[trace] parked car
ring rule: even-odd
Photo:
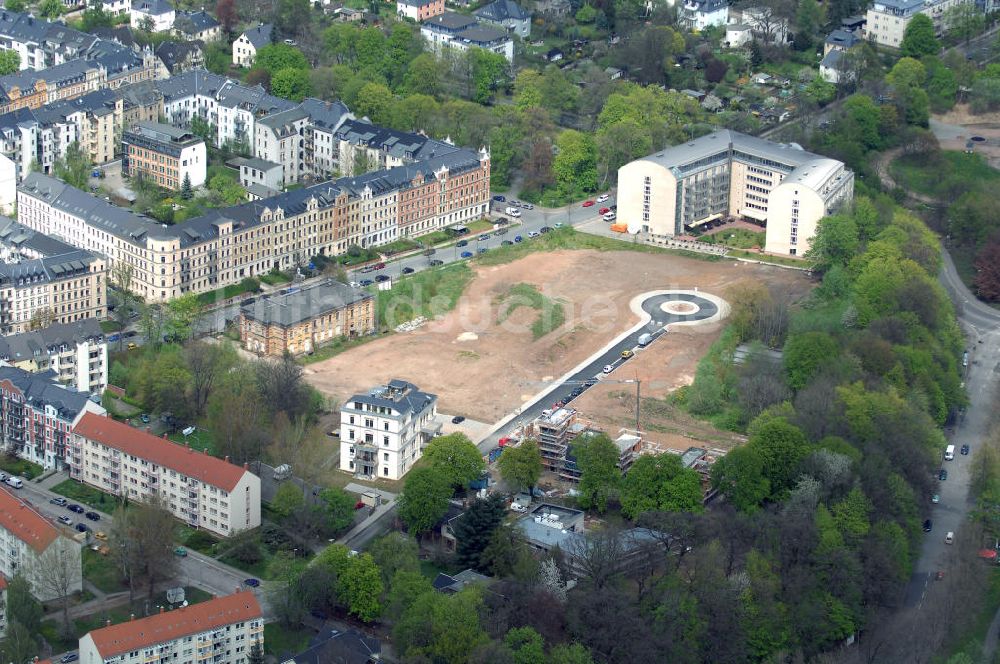
[[[374,267],[375,270],[380,270],[385,268],[386,264],[383,262],[378,262]]]
[[[260,587],[260,581],[255,578],[249,578],[244,580],[244,584],[250,587]]]
[[[603,215],[603,219],[606,221],[612,221],[616,219],[616,213],[614,212],[609,212]]]
[[[368,265],[363,267],[358,270],[362,273],[369,273],[373,271],[375,271],[375,267],[371,265]]]
[[[21,478],[15,477],[10,477],[5,480],[5,482],[7,485],[15,489],[19,489],[23,488],[23,482]]]
[[[505,196],[501,195],[496,195],[492,197],[494,201],[502,203],[507,201],[506,200]]]
[[[181,557],[187,557],[188,553],[184,547],[178,546],[173,551],[174,555]]]
[[[499,236],[505,235],[508,231],[508,229],[503,227],[501,227],[495,231],[495,234]]]
[[[586,200],[582,205],[582,207],[586,207],[585,208],[594,206],[595,204],[596,203],[592,200]]]
[[[540,233],[544,234],[550,232],[551,232],[552,228],[548,226],[544,226],[539,229]]]
[[[511,207],[507,207],[505,211],[507,215],[511,217],[518,218],[521,216],[521,212],[519,209]]]
[[[62,656],[59,660],[60,664],[66,664],[77,661],[79,657],[77,652],[70,652],[72,653],[67,653]]]
[[[603,207],[599,209],[599,214],[603,215],[611,211],[609,207]]]
[[[364,279],[359,282],[361,287],[371,286],[374,282],[370,279]]]
[[[603,194],[599,196],[598,195],[597,202],[601,203],[606,201],[610,198],[608,194]]]
[[[969,455],[970,451],[970,446],[967,444],[963,444],[960,449],[961,454],[964,455]]]
[[[137,349],[137,345],[135,343],[131,342],[127,344],[127,350],[131,351]]]
[[[461,240],[455,244],[458,247],[464,247],[468,245],[468,241],[466,240]]]
[[[85,514],[86,518],[92,521],[100,521],[101,517],[99,513],[92,511],[90,511]]]
[[[488,250],[488,248],[484,247],[478,249],[478,253],[481,254],[486,253]]]
[[[67,504],[67,500],[62,497],[57,497],[50,499],[49,503],[60,506],[64,506]]]
[[[433,267],[434,266],[438,266],[443,265],[443,261],[438,259],[434,259],[434,260],[429,261],[429,265]]]
[[[516,243],[519,243],[523,241],[523,237],[520,235],[516,235],[514,239],[515,244]]]
[[[150,421],[150,417],[147,413],[143,413],[140,415],[140,419],[144,424],[148,424]]]
[[[947,480],[947,476],[948,476],[947,470],[943,469],[939,470],[938,478],[941,482]]]
[[[472,252],[468,251],[462,251],[460,255],[461,258],[470,258],[473,256]]]
[[[117,333],[116,333],[109,335],[106,340],[110,343],[119,341],[121,339],[121,335]]]
[[[465,420],[465,416],[457,415],[452,418],[451,422],[454,424],[459,424]]]
[[[554,228],[561,228],[565,225],[561,222],[558,222],[553,225]]]
[[[87,510],[81,506],[77,504],[71,504],[67,506],[68,510],[75,513],[83,513]]]
[[[932,522],[930,519],[926,519],[923,524],[923,531],[926,532],[931,532],[932,530]]]
[[[58,519],[59,522],[65,525],[70,526],[73,524],[73,520],[67,516],[59,516]]]
[[[534,238],[539,237],[539,233],[535,231],[531,231],[527,234],[529,238]]]
[[[625,359],[631,358],[634,354],[634,352],[630,349],[626,349],[621,352],[621,356],[624,360]]]
[[[514,243],[512,241],[508,240],[503,240],[501,243],[502,246],[510,246]]]
[[[83,523],[79,523],[75,525],[75,530],[82,533],[89,532],[91,529],[87,524]]]
[[[939,494],[933,494],[931,498],[931,502],[934,504],[938,504],[940,502],[940,498]]]
[[[402,274],[412,274],[415,270],[411,267],[403,267],[401,271]]]
[[[522,201],[521,206],[523,209],[532,210],[535,208],[532,204],[523,202]]]
[[[375,277],[375,282],[384,282],[389,280],[390,278],[389,276],[384,274],[380,274]]]

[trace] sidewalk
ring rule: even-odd
[[[41,481],[36,483],[39,487],[49,491],[53,491],[53,487],[70,478],[65,472],[60,471],[51,474]]]
[[[382,498],[382,503],[377,507],[370,511],[368,517],[354,526],[335,541],[341,544],[345,544],[357,535],[376,522],[387,513],[395,508],[396,495],[385,491],[350,483],[345,486],[346,491],[360,494],[369,491],[376,491]]]

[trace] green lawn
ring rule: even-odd
[[[249,564],[242,561],[231,556],[223,556],[218,560],[223,563],[244,571],[249,575],[259,579],[267,577],[268,568],[273,558],[273,557],[262,545],[261,549],[262,557],[257,563]]]
[[[108,334],[116,332],[119,330],[119,326],[116,321],[108,320],[103,320],[99,322],[102,332]]]
[[[71,479],[68,479],[54,486],[52,491],[61,495],[74,502],[84,504],[107,513],[112,513],[120,502],[116,497]]]
[[[189,549],[208,555],[213,555],[215,551],[215,547],[219,540],[208,533],[204,530],[197,529],[187,525],[183,524],[178,527],[177,540],[184,546]]]
[[[565,320],[563,305],[541,294],[534,285],[523,283],[513,285],[503,296],[497,298],[497,304],[501,305],[498,321],[502,323],[515,311],[521,307],[528,307],[538,312],[538,316],[531,326],[533,337],[536,341],[561,325]]]
[[[538,237],[515,244],[500,247],[473,259],[475,263],[488,266],[508,263],[535,252],[565,249],[587,249],[601,251],[632,251],[648,253],[681,255],[708,261],[721,261],[721,256],[704,254],[682,250],[667,249],[662,247],[579,232],[569,226],[555,229]]]
[[[264,648],[265,654],[279,656],[279,661],[283,661],[282,657],[292,656],[304,650],[315,633],[312,629],[301,627],[292,627],[286,626],[279,622],[265,623],[264,630]]]
[[[742,228],[737,228],[733,229],[727,229],[714,234],[700,236],[699,241],[707,243],[732,247],[738,249],[751,249],[764,246],[766,233],[763,231],[757,232]]]
[[[981,661],[982,649],[989,626],[996,613],[1000,608],[1000,568],[994,568],[990,573],[988,586],[983,589],[984,597],[983,605],[978,611],[956,625],[956,629],[951,634],[950,642],[942,649],[942,653],[931,660],[934,664],[944,664],[952,660],[948,657],[963,653],[969,656],[969,661],[977,662]]]
[[[182,445],[188,445],[194,450],[198,452],[203,452],[207,449],[209,455],[222,456],[210,431],[201,428],[197,428],[194,432],[188,436],[184,436],[182,432],[175,432],[168,435],[169,439]]]
[[[64,637],[61,630],[60,620],[56,619],[43,621],[41,625],[40,634],[52,648],[53,652],[58,653],[74,650],[79,646],[78,637],[74,636]]]
[[[492,230],[494,225],[493,222],[487,219],[480,219],[466,225],[470,232],[471,233],[478,233]]]
[[[420,244],[414,240],[407,238],[403,238],[379,247],[380,252],[386,255],[392,255],[408,251],[419,248]]]
[[[939,159],[930,159],[925,155],[904,155],[890,163],[890,173],[898,185],[909,190],[942,199],[950,197],[956,186],[972,186],[988,184],[1000,180],[1000,172],[990,166],[982,155],[953,151],[943,151]]]
[[[444,230],[440,230],[423,235],[418,238],[421,243],[425,246],[432,246],[447,242],[456,238],[455,235]]]
[[[10,474],[22,477],[29,480],[39,476],[44,472],[43,466],[15,457],[4,455],[0,457],[0,469]]]
[[[429,269],[394,281],[392,289],[385,291],[378,291],[376,298],[377,319],[380,328],[391,328],[420,316],[432,319],[453,309],[459,298],[473,277],[472,270],[465,262]]]
[[[299,362],[303,364],[310,364],[328,359],[345,351],[363,345],[381,337],[378,335],[368,335],[364,336],[351,338],[345,337],[339,337],[328,343],[318,348],[310,355],[303,355],[298,358]]]
[[[243,294],[251,294],[260,290],[260,284],[258,280],[253,278],[249,278],[243,280],[236,284],[232,284],[223,288],[198,294],[197,298],[199,303],[203,305],[210,305]]]
[[[127,586],[123,580],[123,576],[121,571],[110,556],[104,556],[86,547],[82,551],[83,574],[84,578],[92,583],[100,590],[106,593],[112,593],[128,590]]]
[[[744,258],[769,264],[802,268],[809,268],[810,263],[804,259],[787,256],[778,256],[760,253],[755,251],[733,250],[728,251],[728,257],[733,258]]]
[[[293,280],[290,276],[282,272],[272,272],[274,271],[259,276],[260,281],[273,286],[283,284],[289,283]]]

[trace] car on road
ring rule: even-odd
[[[609,207],[603,207],[598,210],[599,214],[603,215],[611,211]]]
[[[586,200],[582,205],[582,207],[586,207],[585,208],[594,206],[595,204],[596,203],[592,200]]]
[[[148,424],[150,421],[150,417],[147,413],[143,413],[140,415],[140,419],[144,424]]]
[[[469,251],[465,251],[460,254],[461,259],[462,258],[470,258],[474,255]]]
[[[55,505],[62,506],[67,506],[67,500],[62,497],[56,497],[49,500],[50,503]]]
[[[501,203],[506,202],[506,200],[505,196],[501,195],[495,195],[494,197],[493,195],[493,200]]]
[[[612,221],[616,219],[616,213],[614,212],[609,212],[603,215],[603,219],[606,221]]]
[[[528,236],[530,238],[535,238],[540,236],[540,233],[539,233],[535,231],[529,231]]]
[[[603,194],[599,196],[598,195],[597,202],[601,203],[606,201],[610,198],[608,194]]]
[[[969,455],[970,451],[970,446],[967,444],[963,444],[960,449],[960,453],[963,455]]]
[[[554,228],[561,228],[565,225],[561,222],[558,222],[553,225]]]
[[[519,243],[523,241],[523,237],[520,235],[516,235],[514,239],[515,244],[516,243]]]
[[[375,267],[371,265],[368,265],[361,268],[360,268],[359,272],[364,273],[369,273],[373,271],[375,271]]]
[[[465,416],[457,415],[452,418],[451,422],[454,424],[459,424],[465,420]]]
[[[457,248],[458,247],[464,247],[468,245],[468,241],[466,240],[462,240],[456,243]]]
[[[487,252],[488,250],[487,246],[482,248],[479,248],[478,251],[479,254],[483,254]]]
[[[70,652],[72,653],[67,653],[62,656],[59,660],[60,664],[66,664],[77,661],[79,657],[77,652]]]
[[[923,531],[926,532],[931,532],[932,530],[932,522],[930,519],[926,519],[923,524]]]
[[[514,243],[512,241],[508,240],[504,240],[501,242],[501,246],[510,246]]]
[[[389,276],[384,274],[380,274],[375,277],[375,282],[384,282],[390,280]]]
[[[108,336],[106,340],[110,343],[118,341],[121,339],[121,335],[117,333]]]
[[[948,476],[947,470],[943,469],[941,469],[938,474],[938,480],[943,481],[947,480],[947,476]]]
[[[608,374],[612,372],[615,368],[613,366],[609,364],[610,365],[605,365],[602,370],[604,374]]]
[[[520,206],[524,209],[531,210],[535,209],[533,205],[529,203],[522,202]]]
[[[552,228],[548,226],[544,226],[539,229],[540,233],[544,234],[550,232],[551,232]]]
[[[518,208],[508,207],[505,211],[507,215],[511,217],[518,218],[521,216],[521,212]]]
[[[58,521],[63,524],[69,526],[73,525],[73,520],[67,516],[63,515],[65,516],[62,516],[58,517]]]
[[[385,268],[386,266],[387,265],[383,262],[379,262],[374,266],[374,270],[381,270]]]
[[[175,556],[182,557],[187,557],[188,553],[185,547],[177,546],[173,552]]]
[[[374,282],[370,279],[364,279],[359,282],[361,287],[371,286]]]
[[[617,211],[617,206],[616,204],[612,204],[610,207],[611,210],[613,211]]]
[[[503,227],[501,227],[495,231],[495,234],[499,236],[505,235],[508,231],[508,229]]]
[[[360,284],[358,282],[354,281],[350,281],[349,284],[350,287],[355,288],[359,288],[360,286]]]
[[[88,520],[95,521],[100,521],[101,517],[99,513],[92,511],[88,511],[85,515]]]
[[[69,511],[76,513],[83,513],[87,510],[81,506],[77,504],[71,504],[66,507]]]
[[[625,359],[631,358],[634,354],[634,352],[630,349],[626,349],[621,352],[621,356],[624,360]]]
[[[414,268],[410,267],[403,267],[401,271],[402,274],[411,274],[414,272]]]
[[[95,533],[95,538],[99,539],[100,540],[107,540],[107,534],[102,531],[99,531]]]
[[[244,585],[251,587],[260,587],[260,581],[255,578],[249,578],[244,580]]]
[[[7,473],[3,472],[0,472],[0,482],[4,482],[9,477],[10,477]]]
[[[76,524],[75,529],[79,532],[84,533],[90,531],[90,527],[87,524],[83,523],[80,523]]]
[[[431,267],[443,265],[443,261],[439,259],[435,259],[428,262]]]

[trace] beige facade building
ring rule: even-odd
[[[85,251],[77,250],[66,254],[0,265],[0,334],[18,334],[54,323],[73,323],[90,317],[103,318],[107,312],[106,287],[106,264],[103,259]]]
[[[652,237],[671,237],[724,217],[747,218],[766,226],[766,251],[791,255],[805,255],[819,219],[853,200],[853,173],[840,162],[807,152],[797,146],[779,144],[724,129],[629,163],[619,169],[618,222],[627,224],[629,233],[642,233]]]
[[[86,318],[75,323],[65,324],[53,324],[40,330],[0,337],[0,359],[16,367],[32,373],[51,371],[55,374],[58,381],[80,392],[91,394],[101,394],[107,386],[108,377],[107,342],[97,318]]]
[[[12,489],[0,488],[0,573],[5,578],[10,578],[20,571],[30,584],[32,593],[41,603],[60,598],[57,585],[45,580],[53,574],[52,569],[58,568],[69,594],[82,591],[82,545],[70,537],[26,502],[11,494]]]
[[[251,591],[242,591],[223,597],[217,597],[208,601],[101,628],[87,633],[79,640],[79,656],[81,664],[148,664],[169,662],[173,664],[244,664],[254,643],[263,648],[263,615],[259,602]]]
[[[67,460],[72,478],[116,496],[142,502],[157,496],[174,516],[186,524],[225,537],[260,526],[261,520],[260,478],[243,467],[161,438],[109,418],[86,412],[75,425],[67,449]]]
[[[335,256],[345,253],[351,245],[370,247],[390,243],[405,236],[414,237],[455,224],[470,222],[487,214],[489,206],[489,152],[453,148],[444,154],[395,168],[327,182],[239,206],[217,210],[175,226],[165,227],[45,175],[31,172],[18,189],[18,221],[36,231],[61,237],[70,244],[107,257],[110,266],[121,260],[133,266],[133,290],[148,302],[162,302],[189,292],[198,293],[218,289],[251,276],[307,264],[314,255]]]
[[[311,353],[317,348],[338,338],[371,335],[376,329],[374,297],[368,292],[331,280],[295,292],[273,297],[261,298],[242,308],[238,322],[242,343],[246,350],[262,355],[281,357],[287,352],[292,355]]]
[[[972,0],[876,0],[868,9],[866,19],[865,32],[866,38],[880,45],[899,48],[903,39],[906,28],[912,18],[919,13],[925,14],[932,20],[938,33],[942,33],[945,29],[944,20],[946,10],[961,4],[972,4]]]

